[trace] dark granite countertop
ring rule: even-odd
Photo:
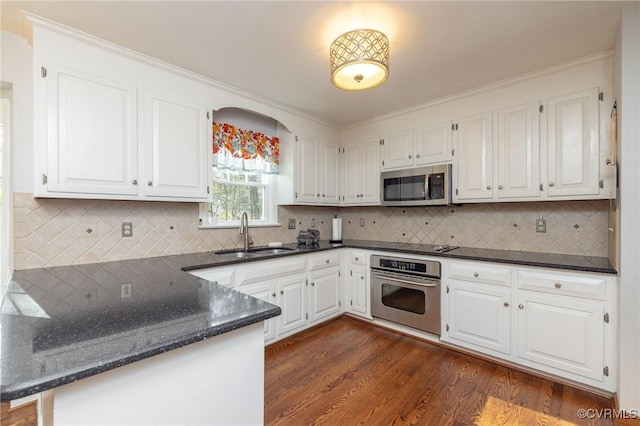
[[[379,241],[359,240],[344,240],[339,244],[334,244],[327,241],[322,241],[317,245],[275,255],[268,255],[245,259],[238,259],[228,255],[217,255],[212,252],[180,255],[172,257],[175,261],[184,265],[182,269],[186,271],[227,265],[294,255],[305,254],[344,247],[432,256],[455,259],[461,259],[482,261],[569,270],[610,274],[618,274],[607,257],[599,257],[502,250],[460,247],[454,250],[442,253],[436,251],[436,245],[424,244],[415,244]],[[282,245],[286,248],[297,249],[295,243]]]
[[[0,345],[0,401],[12,400],[59,386],[277,316],[282,312],[279,307],[181,271],[182,261],[195,259],[186,255],[16,271],[0,309],[1,340]]]

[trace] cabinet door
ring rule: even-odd
[[[603,380],[604,352],[604,309],[601,303],[574,298],[554,297],[521,291],[519,295],[518,316],[518,356],[526,360],[593,379]]]
[[[362,181],[361,188],[362,188],[360,200],[366,203],[380,203],[380,145],[378,140],[361,143],[363,157],[359,163],[363,166]]]
[[[311,203],[317,203],[319,200],[319,191],[320,181],[317,177],[322,170],[318,160],[319,155],[321,154],[317,148],[317,144],[315,141],[301,137],[298,137],[296,144],[296,180],[295,184],[296,190],[296,202]]]
[[[152,197],[186,198],[205,202],[208,198],[208,174],[210,166],[209,155],[211,151],[211,132],[206,107],[168,96],[155,93],[146,93],[145,98],[145,126],[144,157],[146,161],[145,175],[141,177],[145,196]]]
[[[362,265],[351,265],[351,269],[349,279],[348,293],[350,298],[349,303],[349,309],[352,313],[367,317],[370,317],[370,311],[368,302],[369,300],[369,286],[366,279],[366,267]]]
[[[449,311],[448,334],[450,339],[465,342],[468,347],[479,347],[489,349],[506,354],[510,353],[510,321],[511,316],[510,302],[511,294],[510,289],[483,284],[478,284],[450,279],[449,283],[448,306]]]
[[[493,172],[493,149],[492,145],[493,137],[492,114],[491,112],[457,120],[457,148],[456,152],[457,164],[457,196],[453,196],[458,200],[485,199],[493,198],[492,180]]]
[[[386,135],[383,138],[383,143],[381,152],[382,164],[382,170],[397,169],[397,168],[410,167],[414,165],[414,133],[412,130]]]
[[[333,268],[313,274],[309,277],[309,306],[310,320],[315,321],[338,313],[340,309],[339,298],[339,268]]]
[[[305,297],[306,275],[300,275],[278,280],[276,299],[283,313],[279,316],[279,327],[278,334],[282,334],[306,326],[307,320]]]
[[[522,198],[527,197],[540,198],[540,165],[539,110],[540,102],[534,102],[529,104],[500,110],[497,114],[497,154],[498,164],[497,171],[497,198]]]
[[[452,132],[451,123],[447,122],[421,128],[416,131],[415,154],[415,164],[418,166],[441,162],[450,161],[452,157],[451,153],[452,147]]]
[[[364,163],[362,157],[363,155],[361,143],[354,145],[345,146],[344,161],[344,174],[345,178],[344,187],[344,200],[345,204],[356,204],[362,202],[362,197],[363,171]]]
[[[250,295],[254,297],[273,304],[276,304],[276,286],[274,282],[269,283],[259,283],[252,285],[239,288],[239,290],[246,294]],[[274,338],[276,334],[275,325],[276,317],[264,321],[264,338],[266,342]]]
[[[335,145],[326,142],[322,144],[322,171],[321,176],[322,180],[321,197],[320,201],[323,203],[332,204],[336,204],[339,202],[340,166],[339,147]]]
[[[42,171],[47,177],[46,188],[48,192],[122,195],[136,196],[138,192],[137,182],[137,96],[135,87],[116,81],[65,67],[47,66],[47,75],[44,80],[45,88],[47,145],[46,149],[47,169]]]
[[[580,195],[599,195],[599,151],[598,88],[549,99],[548,104],[549,113],[547,142],[548,146],[548,193],[550,197],[557,196]]]

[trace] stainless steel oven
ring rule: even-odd
[[[370,259],[371,263],[371,302],[372,316],[378,318],[394,322],[435,334],[440,336],[440,296],[441,286],[440,282],[441,272],[440,262],[398,257],[372,255]]]

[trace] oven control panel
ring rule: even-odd
[[[405,272],[428,277],[440,278],[441,272],[440,263],[435,261],[422,260],[387,256],[371,255],[371,268],[380,270]]]

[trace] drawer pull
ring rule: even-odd
[[[361,276],[360,279],[363,280],[366,278],[363,276]]]
[[[282,291],[281,289],[280,294],[283,295],[284,293],[283,289]]]
[[[524,305],[523,304],[519,304],[518,307],[519,309],[523,309],[524,307]]]
[[[504,302],[503,306],[504,304],[504,307],[509,307],[509,302]]]
[[[492,188],[489,184],[486,188],[487,190],[491,190]]]
[[[474,272],[473,276],[477,278],[479,275],[477,272]]]
[[[139,184],[138,183],[136,179],[134,179],[133,181],[132,179],[132,184],[135,185]]]
[[[355,257],[355,258],[356,263],[359,259],[358,257]]]
[[[562,285],[561,284],[561,283],[556,282],[555,284],[555,288],[560,289]]]
[[[152,181],[147,181],[147,185],[150,186],[154,185],[153,184]]]
[[[274,293],[276,292],[272,293],[272,297],[276,297],[276,293]]]
[[[311,285],[314,286],[315,286],[315,282],[312,282]]]
[[[330,263],[330,260],[326,259],[328,260],[325,260],[325,263],[328,264]]]

